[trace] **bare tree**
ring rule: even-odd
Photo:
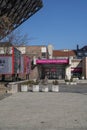
[[[24,34],[21,34],[21,31],[17,30],[10,33],[10,34],[5,37],[2,41],[4,42],[8,42],[14,44],[12,45],[18,46],[27,45],[31,39],[27,37],[29,36],[26,34],[22,35]]]
[[[11,19],[8,17],[4,15],[5,16],[1,16],[0,19],[0,39],[4,38],[4,37],[12,31],[13,27],[12,28],[13,24],[11,23],[13,23]]]

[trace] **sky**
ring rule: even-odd
[[[64,49],[76,49],[77,44],[78,44],[80,49],[82,47],[86,45],[87,45],[87,0],[42,0],[43,2],[43,8],[41,9],[37,12],[30,18],[19,27],[17,28],[20,30],[22,34],[27,34],[30,39],[28,45],[47,45],[51,44],[53,45],[55,50]]]

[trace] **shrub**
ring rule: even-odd
[[[37,80],[33,82],[34,85],[38,85],[39,84],[39,80],[38,82]]]
[[[29,84],[28,81],[24,81],[26,82],[22,82],[21,85],[28,85]]]
[[[58,85],[60,83],[56,80],[54,80],[53,83],[53,85]]]
[[[65,79],[65,82],[70,82],[70,80],[69,79]]]

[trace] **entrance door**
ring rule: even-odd
[[[47,76],[49,80],[50,79],[64,79],[65,77],[65,65],[45,65],[42,67],[41,74],[41,79],[45,78],[45,76]]]
[[[57,68],[57,73],[56,71],[58,79],[64,79],[65,77],[65,68]]]
[[[64,79],[65,77],[65,68],[60,68],[56,67],[54,68],[49,68],[49,69],[47,68],[43,69],[45,70],[45,75],[47,75],[48,79]],[[44,74],[44,73],[43,72],[43,74]]]

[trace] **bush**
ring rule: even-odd
[[[65,82],[70,82],[70,80],[69,79],[65,79]]]
[[[22,82],[21,85],[28,85],[29,84],[28,81],[24,81],[26,82]]]
[[[34,82],[34,80],[30,80],[29,79],[28,84],[33,84]]]
[[[58,85],[60,83],[56,80],[54,80],[53,83],[53,85]]]
[[[38,82],[37,80],[33,82],[34,85],[38,85],[39,84],[39,80]]]

